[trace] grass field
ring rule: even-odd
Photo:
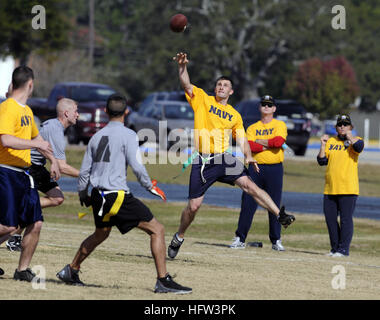
[[[63,206],[44,210],[45,221],[36,253],[32,261],[32,266],[42,265],[46,271],[45,289],[33,289],[31,284],[13,281],[12,277],[20,254],[7,251],[3,243],[0,247],[0,266],[7,272],[0,279],[1,287],[12,289],[12,295],[6,290],[0,290],[0,300],[15,299],[38,300],[43,299],[62,300],[100,299],[153,300],[256,300],[293,299],[297,300],[320,299],[380,299],[380,221],[355,219],[355,230],[350,256],[345,258],[332,258],[324,255],[329,251],[329,241],[323,216],[296,214],[297,221],[283,233],[282,238],[287,251],[277,253],[271,249],[267,234],[268,230],[267,214],[261,211],[256,212],[253,226],[246,241],[263,241],[263,248],[249,247],[243,250],[233,250],[228,248],[234,233],[239,211],[203,205],[186,235],[186,240],[175,260],[167,260],[168,272],[178,275],[175,280],[194,289],[192,294],[183,296],[154,294],[155,270],[149,247],[149,237],[137,228],[122,236],[115,227],[108,239],[83,263],[80,276],[87,287],[72,287],[59,282],[55,275],[65,264],[70,263],[81,242],[94,230],[91,213],[79,221],[77,211],[90,211],[79,206],[76,194],[68,192]],[[143,200],[165,227],[167,245],[178,225],[183,203],[167,203]],[[331,282],[339,274],[333,273],[335,265],[344,271],[345,289],[334,289]]]

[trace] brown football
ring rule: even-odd
[[[182,32],[186,29],[187,23],[188,21],[186,16],[182,14],[177,14],[173,16],[172,16],[170,20],[170,29],[174,32]]]

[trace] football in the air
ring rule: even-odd
[[[170,29],[174,32],[183,32],[186,28],[188,21],[186,16],[182,14],[177,14],[173,16],[172,16],[170,20]]]

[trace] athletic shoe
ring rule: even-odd
[[[233,249],[245,249],[245,243],[240,241],[240,237],[237,236],[233,238],[233,242],[232,243],[229,247]]]
[[[281,240],[277,240],[276,243],[272,244],[272,249],[278,251],[285,251],[285,249],[282,244]]]
[[[330,252],[325,255],[328,256],[334,256],[332,255],[336,252],[334,251],[330,251]]]
[[[36,276],[36,274],[32,272],[33,271],[29,268],[25,269],[27,270],[19,271],[16,268],[13,278],[15,280],[31,282]],[[38,280],[38,278],[35,279]]]
[[[3,269],[0,268],[0,276],[4,275],[4,273],[5,273]]]
[[[67,284],[80,286],[84,286],[84,284],[79,278],[79,270],[74,270],[76,269],[71,268],[69,264],[67,264],[61,271],[56,274],[57,277],[61,280]]]
[[[285,207],[283,206],[282,206],[279,213],[278,220],[282,226],[283,224],[284,228],[286,228],[292,223],[295,221],[295,217],[292,215],[287,214],[285,211]]]
[[[349,255],[345,255],[339,252],[336,252],[331,255],[333,257],[346,257]]]
[[[192,288],[182,286],[175,282],[169,274],[166,275],[166,276],[162,278],[158,278],[155,287],[154,292],[157,293],[168,293],[183,294],[187,294],[192,292]]]
[[[6,242],[6,246],[9,251],[13,252],[17,251],[21,251],[22,247],[21,248],[22,236],[20,235],[13,235],[15,236],[11,236]]]
[[[178,239],[177,235],[179,234],[177,232],[173,237],[173,238],[169,246],[168,247],[168,256],[172,259],[174,259],[178,253],[179,250],[184,241],[184,238],[182,241]]]

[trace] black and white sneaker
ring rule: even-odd
[[[286,228],[292,223],[296,220],[294,216],[286,213],[285,211],[285,207],[283,206],[282,206],[279,213],[278,220],[283,227]]]
[[[20,235],[12,235],[6,242],[6,246],[9,251],[13,252],[17,251],[21,251],[22,247],[21,248],[22,236]]]
[[[192,288],[182,286],[175,282],[170,275],[171,274],[167,274],[166,276],[162,278],[158,278],[155,287],[154,292],[157,293],[168,293],[183,294],[187,294],[192,292]]]
[[[184,241],[184,239],[180,240],[178,239],[177,232],[173,237],[173,238],[169,246],[168,247],[168,256],[172,259],[174,259],[178,253],[179,250]]]
[[[32,282],[32,281],[35,277],[37,282],[40,279],[36,278],[36,274],[32,272],[33,271],[29,268],[25,269],[27,270],[19,271],[16,268],[13,278],[15,280],[23,281]]]
[[[56,274],[57,277],[61,280],[67,284],[80,286],[84,286],[84,284],[79,278],[79,270],[74,270],[76,269],[71,268],[69,264],[67,264],[61,271]]]

